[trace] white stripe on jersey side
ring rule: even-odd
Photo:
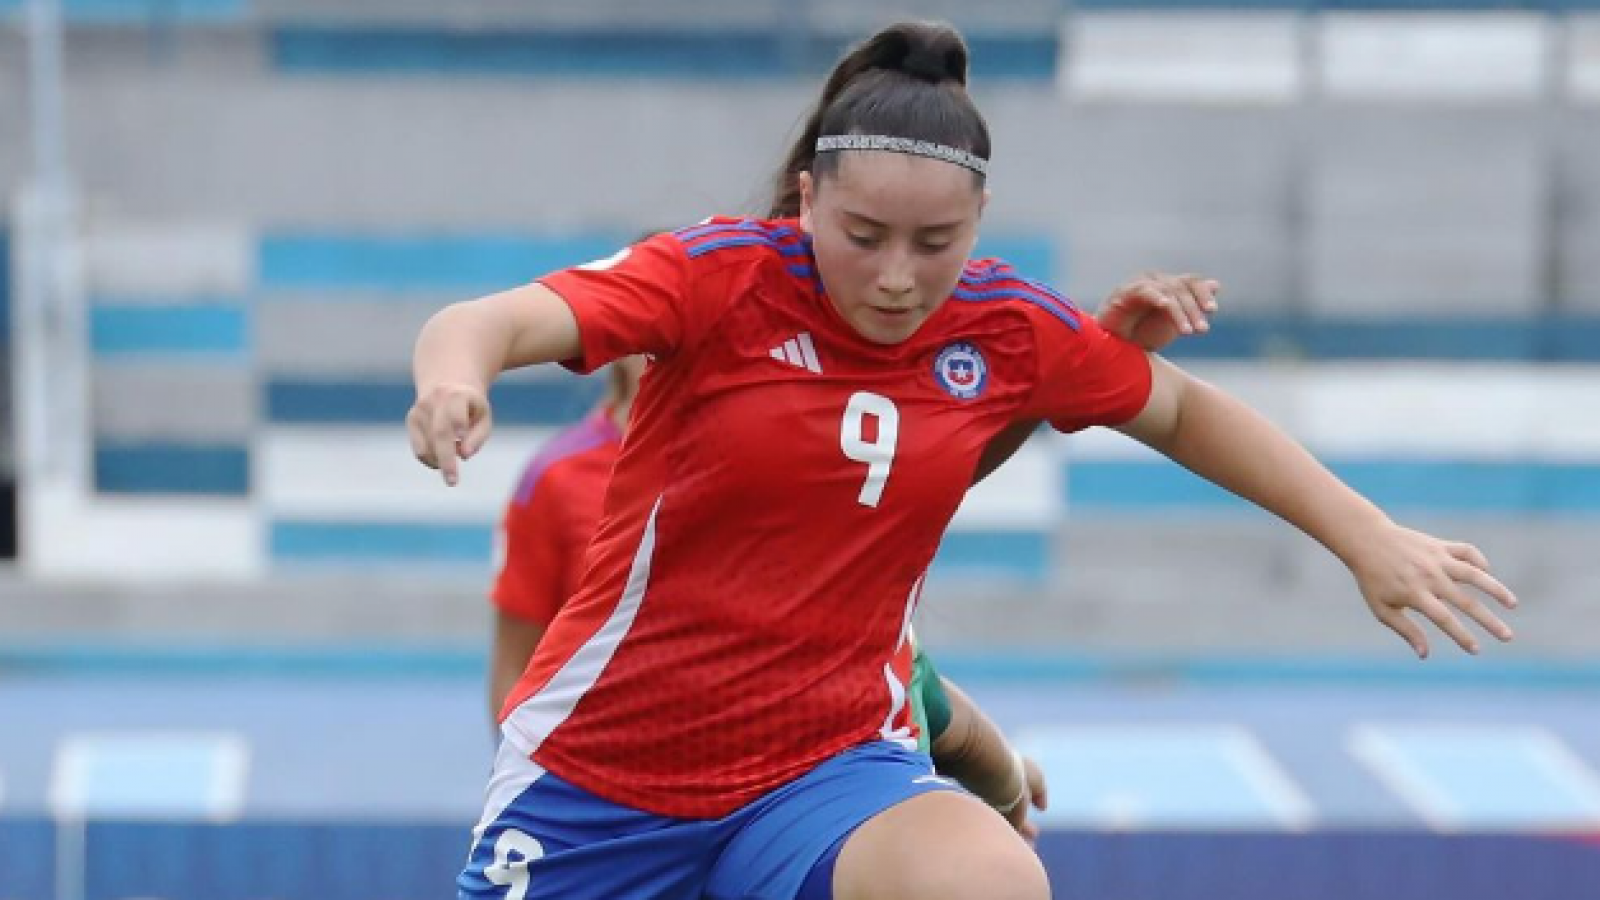
[[[916,750],[918,742],[905,727],[895,728],[895,721],[906,704],[906,695],[909,685],[901,683],[894,673],[891,662],[885,664],[884,673],[890,696],[890,709],[879,734],[882,739],[899,743],[908,750]],[[910,633],[912,617],[926,575],[925,571],[914,583],[908,594],[898,641],[896,647],[896,653],[905,645]]]
[[[659,496],[650,513],[621,597],[611,615],[598,631],[569,658],[545,686],[521,703],[502,725],[502,735],[526,756],[535,752],[555,729],[560,726],[599,679],[622,641],[630,631],[648,587],[655,539],[655,524],[661,501]]]
[[[805,367],[814,373],[821,374],[822,368],[809,332],[802,332],[796,337],[803,355]]]
[[[486,829],[496,821],[508,806],[530,786],[545,774],[545,770],[533,761],[509,740],[502,740],[497,751],[492,777],[487,789],[485,807],[480,821],[473,829],[472,849],[476,848]]]
[[[894,742],[909,750],[916,750],[918,742],[912,737],[909,726],[896,726],[895,722],[906,706],[908,685],[904,684],[895,676],[891,662],[884,665],[884,674],[890,697],[890,705],[888,713],[880,730],[880,739]]]
[[[920,596],[921,590],[927,574],[925,570],[914,583],[908,596],[899,637],[899,645],[903,646],[911,633],[913,616]]]
[[[775,347],[770,350],[770,356],[774,359],[781,362],[786,362],[787,360],[784,354],[782,346],[778,347]]]

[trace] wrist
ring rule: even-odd
[[[1380,509],[1372,504],[1363,502],[1364,508],[1345,517],[1332,529],[1324,542],[1325,546],[1352,571],[1358,571],[1370,548],[1375,541],[1382,541],[1384,532],[1395,523]]]
[[[1022,756],[1017,750],[1013,749],[1011,755],[1018,788],[1014,798],[1007,803],[990,803],[991,807],[1004,816],[1009,816],[1020,806],[1028,800],[1029,793],[1026,769]]]

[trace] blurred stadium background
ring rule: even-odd
[[[638,231],[761,208],[766,181],[827,68],[847,42],[902,14],[950,19],[966,31],[997,148],[984,246],[1092,306],[1115,283],[1145,269],[1206,272],[1226,283],[1217,330],[1171,354],[1265,409],[1398,517],[1481,545],[1523,599],[1516,643],[1468,660],[1440,639],[1425,665],[1371,620],[1341,567],[1312,543],[1112,435],[1043,436],[969,501],[946,545],[918,627],[939,658],[1050,771],[1054,795],[1041,848],[1060,897],[1316,900],[1600,897],[1600,90],[1600,7],[1591,0],[998,0],[918,3],[889,0],[0,0],[0,301],[10,405],[3,420],[4,548],[16,560],[0,573],[0,898],[417,898],[449,895],[490,759],[482,694],[493,522],[521,464],[549,433],[584,412],[597,386],[553,372],[519,374],[500,387],[498,437],[452,493],[411,460],[402,433],[410,340],[433,308],[611,252]]]

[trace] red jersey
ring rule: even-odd
[[[622,437],[608,410],[597,410],[580,423],[556,436],[531,459],[504,514],[500,536],[502,561],[491,594],[494,605],[507,614],[547,626],[567,598],[575,591],[583,566],[584,555],[600,517],[604,492]]]
[[[589,545],[601,515],[604,494],[623,436],[609,410],[600,410],[555,437],[530,460],[506,509],[500,533],[501,564],[491,594],[492,602],[504,613],[547,626],[577,587]],[[892,735],[917,741],[923,728],[913,699],[895,705],[896,717],[887,729]],[[894,684],[914,689],[913,674],[917,657],[913,640],[903,643],[891,664]]]
[[[604,510],[579,588],[549,629],[507,704],[502,733],[543,767],[599,796],[662,815],[719,817],[792,780],[844,749],[879,737],[901,738],[907,679],[892,663],[904,643],[923,578],[988,440],[1014,421],[1044,418],[1063,431],[1124,422],[1144,408],[1152,376],[1143,351],[1109,335],[1057,294],[993,260],[970,262],[952,296],[901,345],[876,345],[858,335],[823,293],[808,240],[793,221],[718,220],[642,242],[616,256],[542,279],[570,305],[579,325],[584,357],[569,364],[585,371],[632,352],[652,355],[605,498]]]

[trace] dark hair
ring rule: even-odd
[[[818,137],[853,134],[879,135],[928,141],[966,151],[987,160],[991,151],[988,127],[967,92],[968,49],[960,33],[946,23],[904,22],[888,26],[849,51],[832,70],[818,102],[776,176],[770,217],[795,216],[799,211],[798,173],[810,170],[815,178],[833,172],[839,163],[837,152],[816,156],[815,147]]]

